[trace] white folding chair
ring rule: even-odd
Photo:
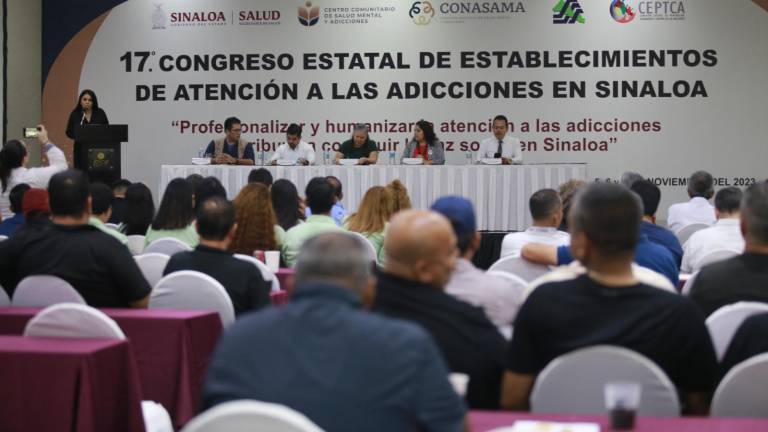
[[[378,258],[376,249],[372,242],[367,238],[363,235],[357,232],[352,231],[348,231],[347,233],[357,237],[364,241],[364,243],[367,247],[369,255],[369,259],[376,263]]]
[[[734,335],[745,319],[751,316],[759,313],[768,312],[768,303],[754,302],[739,302],[720,307],[708,317],[705,322],[709,331],[717,355],[718,361],[721,361]]]
[[[163,276],[164,270],[170,258],[168,255],[157,253],[148,253],[134,256],[134,259],[148,283],[153,288]]]
[[[119,230],[119,225],[112,223],[107,223],[104,225],[108,228],[116,231]]]
[[[251,400],[237,400],[220,404],[195,417],[183,428],[181,432],[237,432],[252,431],[275,432],[321,432],[323,431],[303,414],[288,407],[282,405]]]
[[[80,294],[76,291],[74,287],[64,280],[55,276],[47,275],[33,275],[25,278],[19,282],[14,292],[12,299],[12,306],[17,307],[43,307],[60,303],[74,303],[86,305],[86,302]]]
[[[189,245],[175,238],[169,237],[164,237],[153,241],[148,245],[144,249],[143,253],[159,253],[171,256],[179,252],[189,251],[193,250]]]
[[[6,240],[10,237],[4,235],[0,235],[0,241]]]
[[[732,250],[724,249],[720,249],[718,250],[714,250],[706,254],[698,260],[698,262],[693,264],[696,266],[696,270],[700,269],[707,265],[712,263],[721,261],[737,256],[741,254],[741,252]]]
[[[662,370],[653,362],[639,353],[621,347],[600,345],[577,350],[559,357],[550,362],[537,378],[530,397],[531,411],[535,413],[556,413],[601,414],[605,413],[604,394],[604,387],[607,382],[616,381],[628,381],[640,383],[642,387],[642,394],[638,414],[648,416],[680,416],[680,406],[675,387]]]
[[[258,268],[260,272],[263,279],[268,282],[271,282],[271,292],[277,292],[281,290],[280,282],[275,273],[272,272],[266,265],[266,264],[259,260],[254,257],[243,254],[235,254],[234,257],[253,264]]]
[[[6,291],[5,290],[1,285],[0,287],[0,307],[3,307],[10,306],[11,302]]]
[[[501,271],[515,275],[527,282],[530,282],[549,272],[549,268],[547,266],[530,262],[521,257],[515,256],[509,256],[497,260],[487,271]]]
[[[141,235],[127,235],[128,241],[128,247],[132,255],[139,255],[143,253],[145,240],[145,236]]]
[[[681,290],[681,294],[685,296],[688,296],[692,287],[695,282],[695,279],[698,273],[699,272],[695,272],[687,278]]]
[[[116,322],[99,310],[86,305],[67,303],[63,303],[48,307],[37,313],[27,324],[24,331],[24,336],[35,337],[114,339],[123,340],[127,338]],[[142,411],[146,432],[173,432],[173,426],[167,410],[161,405],[151,401],[142,401]]]
[[[212,277],[200,272],[188,270],[183,270],[166,275],[156,284],[150,296],[149,309],[173,309],[212,310],[218,312],[223,326],[227,326],[235,321],[235,316],[232,302],[228,294],[222,285]]]
[[[696,232],[703,229],[711,227],[710,225],[703,223],[693,223],[683,227],[675,233],[681,245],[684,245],[691,236]]]
[[[715,417],[768,417],[768,366],[768,352],[750,358],[734,366],[725,376],[716,389],[712,402],[710,416]]]

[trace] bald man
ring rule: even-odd
[[[456,299],[443,291],[449,280],[458,256],[457,240],[450,222],[437,212],[409,210],[398,213],[391,221],[388,234],[385,240],[386,264],[378,279],[376,296],[372,310],[394,317],[418,323],[429,332],[437,343],[451,371],[470,375],[467,393],[467,401],[471,409],[497,409],[499,405],[500,386],[506,347],[506,342],[481,309]]]

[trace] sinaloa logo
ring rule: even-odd
[[[433,17],[435,16],[435,11],[430,2],[428,1],[415,1],[412,5],[409,11],[409,15],[415,24],[420,25],[428,25]]]
[[[585,22],[583,11],[577,0],[559,0],[557,4],[553,8],[553,24],[572,24],[577,23],[584,24]]]
[[[631,22],[636,16],[636,12],[628,5],[626,0],[612,0],[610,6],[610,13],[612,17],[615,21],[623,24]]]
[[[320,10],[318,6],[312,7],[312,3],[310,1],[306,1],[305,6],[298,6],[298,19],[301,25],[308,27],[313,26],[319,22]]]

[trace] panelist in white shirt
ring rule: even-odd
[[[511,136],[507,136],[508,128],[508,119],[503,115],[497,115],[494,119],[492,125],[493,136],[485,139],[481,141],[478,153],[478,159],[489,158],[502,158],[504,164],[520,164],[523,160],[519,139]]]
[[[563,207],[558,192],[552,189],[541,189],[533,194],[529,200],[529,209],[533,219],[533,226],[529,227],[526,231],[507,234],[503,240],[500,254],[500,258],[508,256],[519,256],[524,245],[531,243],[536,243],[557,246],[570,245],[570,234],[557,230],[563,218]]]
[[[312,146],[301,140],[302,129],[300,125],[294,123],[288,126],[286,137],[286,143],[281,144],[270,159],[271,165],[276,165],[278,160],[284,160],[294,162],[300,165],[313,165],[315,162],[315,152]]]

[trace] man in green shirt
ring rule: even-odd
[[[114,229],[109,228],[105,224],[111,216],[112,212],[112,203],[114,199],[114,194],[112,189],[103,183],[94,183],[90,185],[91,204],[92,210],[89,220],[89,224],[114,237],[124,245],[128,245],[128,237]]]
[[[282,252],[285,263],[290,267],[294,266],[300,249],[304,242],[315,235],[327,232],[342,232],[347,231],[338,226],[331,216],[331,211],[335,202],[334,195],[335,190],[324,177],[315,177],[309,181],[305,190],[306,200],[312,214],[307,218],[306,222],[295,226],[287,231],[282,248]]]
[[[342,143],[335,157],[335,163],[339,164],[341,159],[358,159],[358,165],[363,165],[376,164],[378,151],[376,143],[369,138],[368,129],[366,125],[358,123],[353,131],[352,138]]]

